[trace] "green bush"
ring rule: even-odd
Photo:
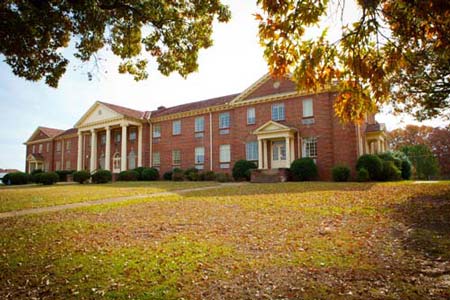
[[[149,181],[154,181],[159,179],[159,172],[157,169],[153,168],[144,168],[144,169],[142,172],[142,177],[141,175],[142,180]]]
[[[9,182],[10,178],[9,173],[7,173],[7,175],[6,173],[2,179],[2,183],[6,185],[11,183]]]
[[[34,170],[30,173],[29,180],[34,183],[40,183],[40,175],[45,172],[41,169],[37,169],[35,170]]]
[[[174,181],[183,181],[185,179],[184,176],[184,171],[182,169],[176,168],[174,170],[173,168],[171,180]]]
[[[366,182],[370,180],[369,172],[364,168],[362,168],[357,171],[357,181],[360,182]]]
[[[293,180],[298,181],[303,181],[316,179],[318,175],[318,170],[316,165],[313,159],[309,158],[300,158],[302,159],[297,159],[292,162],[290,169],[290,171],[293,177]]]
[[[408,180],[411,178],[412,172],[412,167],[411,163],[408,158],[407,160],[402,161],[401,171],[401,175],[402,179],[407,180]]]
[[[9,173],[7,179],[9,184],[14,185],[21,185],[29,183],[30,179],[30,177],[27,173],[21,172],[12,172],[14,173]]]
[[[347,182],[350,177],[350,175],[351,171],[349,167],[344,165],[337,165],[332,168],[332,176],[334,181],[339,182]]]
[[[61,182],[66,182],[67,180],[67,176],[74,173],[74,170],[58,170],[54,172],[57,173],[59,177],[58,181]]]
[[[142,179],[143,172],[145,168],[143,167],[138,167],[132,170],[138,173],[138,179],[136,180],[143,180],[143,177]]]
[[[395,165],[401,172],[401,178],[406,180],[410,179],[411,175],[411,163],[409,159],[403,152],[399,151],[391,151],[377,155],[384,161],[392,161]]]
[[[362,168],[366,169],[368,171],[370,180],[378,180],[381,178],[383,165],[382,161],[378,156],[369,154],[365,154],[365,155],[360,156],[357,161],[356,168],[358,171]]]
[[[189,168],[185,170],[184,173],[185,178],[190,181],[199,181],[200,179],[200,177],[198,169],[194,168]]]
[[[233,178],[237,181],[241,181],[245,180],[249,181],[250,179],[250,174],[252,169],[256,169],[257,167],[255,163],[250,161],[244,160],[238,160],[234,165],[232,170],[232,174]]]
[[[205,181],[212,181],[216,180],[216,176],[215,172],[211,171],[206,171],[201,173],[200,174],[200,180]]]
[[[215,177],[216,179],[216,181],[221,182],[231,182],[232,180],[232,176],[231,178],[230,174],[226,173],[217,173]]]
[[[163,174],[163,179],[166,180],[172,180],[172,176],[173,172],[172,171],[168,171]]]
[[[119,173],[117,180],[120,181],[137,181],[139,177],[139,173],[133,170],[126,170],[128,171],[123,171]]]
[[[112,173],[108,170],[99,170],[93,174],[92,175],[92,182],[98,184],[106,183],[111,181],[112,179]]]
[[[384,161],[383,164],[382,174],[381,175],[380,180],[387,181],[391,181],[400,180],[401,178],[401,172],[397,167],[393,161]]]
[[[40,173],[38,178],[38,183],[42,183],[44,185],[52,185],[57,182],[58,182],[59,178],[58,174],[55,172],[43,172],[45,173]]]
[[[90,176],[90,173],[87,171],[81,170],[83,171],[77,171],[73,173],[73,181],[77,182],[81,184],[82,184],[89,180]]]

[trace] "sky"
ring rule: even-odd
[[[267,72],[267,66],[263,57],[263,48],[260,47],[257,35],[257,24],[253,15],[257,10],[256,1],[226,0],[221,2],[229,5],[232,13],[232,20],[225,24],[215,24],[213,36],[214,46],[199,52],[199,70],[185,79],[176,74],[167,77],[158,73],[157,66],[150,64],[148,69],[150,76],[146,81],[135,82],[130,75],[117,74],[118,60],[108,52],[103,51],[98,55],[102,58],[101,71],[89,82],[86,72],[91,68],[71,58],[70,48],[65,51],[71,61],[70,65],[60,81],[57,89],[49,87],[43,82],[31,82],[13,75],[10,68],[0,54],[0,101],[2,125],[0,127],[0,168],[15,168],[24,171],[25,161],[25,142],[38,126],[66,129],[71,128],[89,108],[97,100],[116,104],[140,110],[152,110],[162,105],[168,107],[189,102],[242,92]],[[387,113],[377,115],[377,120],[386,124],[389,130],[412,122],[411,119],[402,120]],[[438,126],[443,124],[435,121],[422,124]],[[348,5],[347,11],[355,16],[352,5]],[[337,34],[331,26],[330,35]],[[335,19],[330,20],[336,23]]]

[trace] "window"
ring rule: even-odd
[[[69,151],[70,151],[71,147],[71,141],[69,140],[67,141],[66,142],[66,150]]]
[[[258,159],[258,143],[257,141],[254,141],[246,143],[246,160],[253,161],[257,161]]]
[[[50,147],[50,143],[47,143],[46,146],[46,151],[48,154]]]
[[[116,143],[120,143],[121,141],[121,133],[120,132],[116,132],[115,135],[115,141]]]
[[[130,131],[129,140],[132,141],[136,140],[136,130],[132,130]]]
[[[204,117],[199,117],[195,118],[195,130],[196,134],[198,132],[203,132],[204,130],[204,121],[205,121]]]
[[[173,150],[172,153],[172,164],[175,165],[180,165],[181,163],[181,151],[179,150]]]
[[[35,153],[35,145],[33,145],[32,148],[32,153]]]
[[[303,139],[302,156],[305,157],[310,157],[314,158],[317,157],[317,138],[315,137],[308,137]]]
[[[312,117],[313,117],[313,100],[311,99],[303,99],[302,105],[303,109],[303,118]]]
[[[119,173],[121,169],[121,157],[119,152],[115,152],[113,156],[113,172],[115,173]]]
[[[153,155],[153,160],[152,158],[153,166],[160,166],[160,153],[158,152],[154,152]]]
[[[101,155],[99,159],[99,163],[100,169],[105,169],[105,154],[103,153],[101,153]]]
[[[280,121],[285,120],[285,110],[284,103],[279,103],[277,104],[273,104],[272,107],[272,120],[275,121]]]
[[[195,164],[204,164],[205,158],[205,148],[203,147],[196,147],[195,150]]]
[[[56,150],[57,152],[61,151],[61,142],[57,142],[56,145]]]
[[[224,112],[226,113],[221,113],[219,116],[219,128],[221,129],[225,129],[230,127],[230,113],[228,112]]]
[[[67,159],[66,164],[65,170],[70,170],[71,168],[71,162],[72,161],[68,160]]]
[[[231,157],[230,150],[230,145],[220,145],[220,160],[219,158],[220,164],[220,168],[229,168],[230,166]]]
[[[247,109],[247,124],[254,124],[256,123],[256,119],[255,108],[253,107]]]
[[[44,169],[45,173],[46,172],[50,171],[49,164],[50,166],[49,162],[45,162]]]
[[[56,161],[55,165],[55,169],[58,170],[62,169],[61,168],[60,165],[60,161]]]
[[[106,135],[104,134],[105,135],[101,135],[101,145],[105,145],[106,143]]]
[[[43,145],[41,144],[39,144],[39,151],[37,152],[42,153],[43,147]]]
[[[160,138],[161,136],[161,125],[159,124],[155,124],[157,125],[153,125],[153,138]]]
[[[136,155],[134,151],[135,150],[131,150],[128,156],[128,168],[129,170],[137,168],[136,167]]]
[[[172,134],[175,135],[180,135],[181,133],[181,120],[177,120],[172,122]]]

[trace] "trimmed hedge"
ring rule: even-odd
[[[250,174],[252,169],[256,169],[257,167],[255,163],[247,160],[238,160],[234,165],[232,170],[232,174],[233,178],[237,181],[242,181],[244,180],[249,181],[250,179]]]
[[[2,180],[5,184],[18,185],[28,184],[30,181],[30,177],[27,173],[21,172],[12,172],[14,173],[9,173],[5,175],[5,176]]]
[[[153,181],[158,180],[160,175],[158,170],[154,168],[144,168],[142,172],[141,179],[141,180],[148,181]]]
[[[182,169],[176,168],[174,170],[173,168],[171,179],[173,181],[183,181],[184,179],[184,171]]]
[[[143,180],[142,175],[144,174],[142,174],[145,168],[143,167],[138,167],[132,170],[138,173],[138,179],[136,180]]]
[[[294,181],[302,181],[313,180],[317,178],[318,174],[318,170],[316,165],[313,159],[311,158],[300,158],[302,159],[297,159],[292,162],[290,169]]]
[[[168,171],[163,174],[163,179],[166,180],[170,180],[168,181],[172,180],[173,171],[172,173],[172,171]]]
[[[34,183],[40,183],[40,174],[44,173],[45,172],[41,169],[37,169],[35,170],[34,170],[30,173],[29,180],[30,181]]]
[[[384,161],[383,164],[383,168],[381,176],[381,180],[386,181],[393,181],[400,180],[401,178],[401,172],[397,167],[393,161]]]
[[[370,180],[369,173],[366,168],[362,168],[357,171],[357,181],[360,182],[366,182]]]
[[[59,177],[58,181],[62,182],[66,182],[67,180],[67,176],[74,173],[76,171],[72,170],[58,170],[54,172],[57,173]]]
[[[44,185],[52,185],[57,182],[58,182],[59,179],[59,175],[55,172],[46,172],[37,174],[38,176],[38,183],[40,183]]]
[[[215,172],[211,171],[205,171],[201,173],[200,174],[200,180],[205,181],[214,181],[216,180],[216,176]]]
[[[232,180],[232,176],[231,178],[230,174],[226,173],[217,173],[216,176],[216,181],[221,182],[231,182]]]
[[[119,173],[117,180],[120,181],[137,181],[139,177],[139,173],[137,171],[131,170],[126,170],[128,171],[123,171]]]
[[[193,167],[191,168],[189,168],[184,171],[184,176],[187,180],[192,181],[199,181],[200,179],[199,170]]]
[[[10,177],[8,172],[7,174],[3,175],[5,176],[1,178],[3,179],[1,179],[3,184],[7,185],[10,184],[9,179]]]
[[[92,182],[98,184],[106,183],[111,181],[112,179],[112,173],[108,170],[99,170],[93,174],[92,175]]]
[[[367,170],[369,174],[369,179],[372,180],[378,180],[381,178],[382,174],[383,167],[383,163],[382,161],[378,156],[369,154],[365,154],[365,155],[360,156],[357,161],[356,168],[358,171],[363,168]]]
[[[90,176],[91,177],[89,172],[83,170],[81,171],[77,171],[73,173],[73,181],[77,182],[81,184],[82,184],[89,180]]]
[[[332,168],[332,176],[334,181],[339,182],[347,182],[350,177],[350,175],[351,171],[349,167],[345,165],[337,165]]]

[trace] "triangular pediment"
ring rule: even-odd
[[[271,120],[267,122],[254,131],[255,134],[268,133],[270,132],[287,131],[291,130],[291,128],[282,124],[276,122]]]
[[[38,162],[43,161],[43,157],[39,154],[34,154],[30,153],[27,157],[27,161],[36,161]]]
[[[123,118],[125,116],[111,109],[102,103],[97,101],[91,107],[81,118],[75,125],[77,128],[105,121]]]
[[[29,139],[28,138],[27,143],[29,142],[45,139],[47,139],[51,137],[45,133],[41,128],[42,127],[38,127],[33,133]]]

